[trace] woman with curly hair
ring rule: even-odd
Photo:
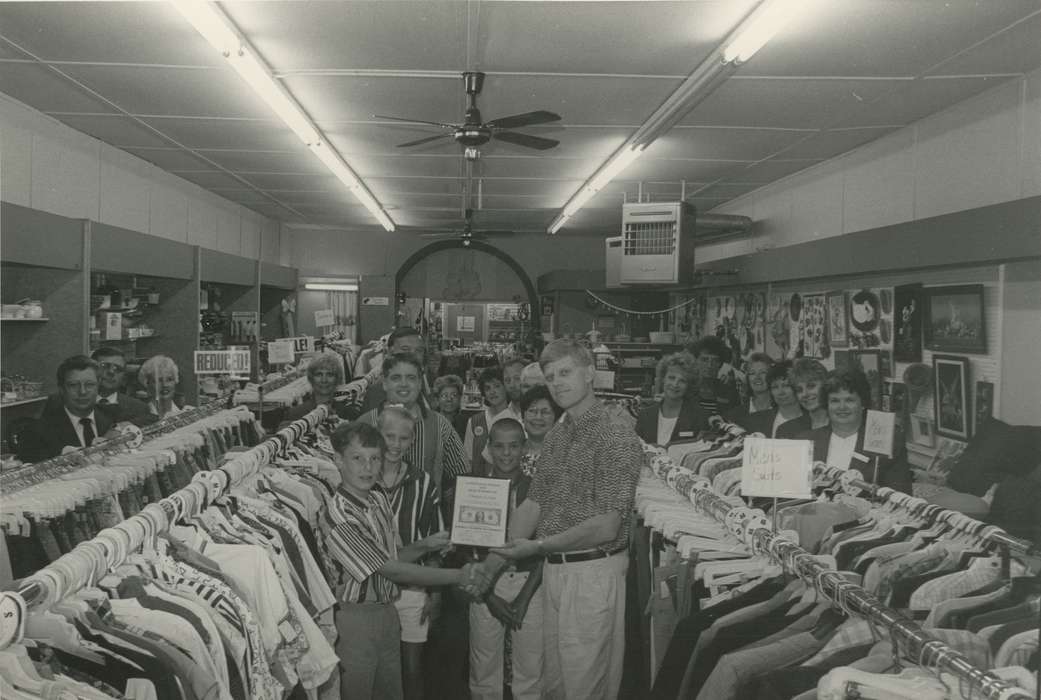
[[[695,438],[700,431],[707,429],[708,416],[698,403],[697,392],[698,373],[694,357],[689,352],[679,352],[664,357],[657,366],[655,390],[661,397],[660,403],[645,408],[637,418],[636,432],[645,442],[664,446],[678,439]]]

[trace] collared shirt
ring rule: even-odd
[[[392,603],[399,597],[399,589],[395,583],[377,573],[385,563],[397,557],[395,518],[389,501],[378,485],[370,491],[367,499],[363,501],[341,487],[334,495],[321,524],[327,567],[334,577],[333,586],[340,601],[350,603]]]
[[[403,455],[403,459],[410,464],[418,465],[433,476],[436,489],[443,488],[443,476],[456,476],[470,473],[469,465],[464,455],[462,442],[449,421],[441,414],[421,407],[421,419],[414,422],[413,443]],[[358,417],[360,421],[377,426],[379,409],[374,409]]]
[[[465,433],[463,448],[466,455],[474,455],[475,445],[481,447],[480,456],[487,463],[491,463],[491,456],[488,446],[491,427],[498,421],[505,418],[511,418],[523,424],[523,420],[521,414],[512,404],[508,404],[502,411],[493,414],[491,408],[486,406],[483,411],[485,421],[483,426],[476,423],[474,415],[468,422]]]
[[[67,408],[63,408],[70,421],[77,435],[80,447],[85,447],[84,436],[84,427],[81,421],[85,418],[90,420],[94,433],[94,441],[101,437],[98,433],[98,425],[95,416],[95,412],[91,411],[89,415],[84,417],[77,416],[69,411]]]
[[[118,392],[113,392],[107,396],[99,396],[98,403],[106,402],[114,405],[118,404],[118,400],[119,396]]]
[[[390,488],[382,487],[388,498],[397,520],[397,530],[400,543],[406,546],[417,540],[440,531],[443,525],[439,507],[439,494],[431,476],[420,468],[405,462],[405,473],[397,484]]]
[[[567,413],[546,435],[529,495],[541,507],[541,517],[537,529],[537,537],[548,537],[567,530],[592,517],[617,510],[621,517],[621,525],[615,538],[600,547],[606,552],[627,546],[630,531],[636,486],[643,463],[643,452],[634,433],[612,423],[602,404],[596,400],[593,405],[576,420]]]
[[[827,458],[827,464],[844,470],[848,469],[855,450],[858,437],[857,432],[847,437],[840,437],[833,432],[830,437]]]

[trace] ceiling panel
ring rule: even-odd
[[[270,152],[227,150],[200,150],[199,152],[222,167],[235,172],[297,172],[328,173],[326,167],[301,144],[297,152],[275,151]]]
[[[779,153],[778,156],[784,158],[802,158],[825,159],[844,153],[883,136],[895,130],[897,127],[869,127],[848,129],[828,130],[811,135]]]
[[[184,19],[169,2],[11,2],[0,4],[0,33],[42,59],[52,61],[147,63],[176,65],[219,66],[222,62],[221,57]]]
[[[974,78],[942,78],[918,80],[864,107],[842,121],[841,126],[866,126],[876,124],[907,124],[939,111],[1006,81],[1008,78]]]
[[[240,175],[243,179],[262,190],[319,190],[332,191],[343,187],[335,176],[330,173],[241,173]]]
[[[644,157],[694,158],[705,159],[761,160],[806,137],[811,132],[795,130],[740,129],[697,127],[683,127],[674,130],[660,138],[645,150]]]
[[[511,209],[526,208],[549,209],[562,207],[574,189],[569,187],[560,187],[557,192],[549,194],[533,195],[520,195],[516,194],[504,195],[484,195],[481,200],[482,209]]]
[[[291,75],[284,79],[285,86],[305,107],[311,117],[319,123],[334,121],[372,121],[374,113],[404,118],[453,123],[462,116],[465,96],[461,79],[333,75]]]
[[[958,49],[981,40],[1037,8],[1037,0],[1002,0],[998,2],[981,2],[974,0],[810,0],[802,3],[803,13],[792,20],[758,53],[744,71],[748,74],[790,76],[917,76],[952,55]]]
[[[401,178],[367,178],[367,184],[376,196],[395,193],[438,194],[460,194],[463,189],[463,183],[457,178],[436,179],[432,178],[405,177]]]
[[[656,181],[667,180],[697,182],[708,182],[713,181],[731,171],[742,168],[745,163],[730,161],[688,160],[675,160],[640,158],[616,179],[623,181],[651,180]]]
[[[271,118],[270,110],[231,68],[223,66],[209,69],[124,66],[63,65],[62,70],[112,101],[122,109],[137,115],[203,116],[214,117]]]
[[[483,175],[491,177],[532,177],[569,179],[584,178],[590,176],[595,169],[596,163],[588,160],[570,159],[532,158],[519,159],[511,158],[489,157],[481,160],[478,164],[478,172]]]
[[[820,160],[787,160],[773,159],[738,170],[729,174],[725,181],[731,183],[760,183],[765,184],[797,172],[821,162]]]
[[[44,65],[33,63],[8,63],[0,64],[0,92],[44,112],[96,113],[109,114],[117,111],[103,101],[76,87],[66,79]]]
[[[543,3],[536,13],[524,2],[496,2],[483,4],[480,9],[476,68],[489,71],[509,71],[685,75],[719,43],[729,30],[755,3],[749,0],[687,1],[650,3],[636,0],[626,2]],[[525,34],[525,41],[515,41],[519,32]]]
[[[352,158],[350,162],[356,173],[363,178],[403,174],[414,176],[459,177],[462,173],[462,159],[451,157],[429,157],[404,155],[392,156],[372,155]]]
[[[560,190],[572,191],[582,184],[582,178],[577,178],[570,180],[559,180],[519,179],[506,177],[504,178],[482,178],[479,184],[484,195],[505,194],[513,193],[523,195],[539,195],[552,194]]]
[[[718,199],[729,200],[740,196],[760,187],[760,185],[748,183],[744,184],[736,184],[721,183],[711,185],[705,188],[696,190],[692,199]]]
[[[722,85],[683,120],[683,124],[733,126],[815,128],[831,126],[839,118],[899,86],[901,81],[891,80],[807,80],[753,79],[731,79]]]
[[[387,207],[388,211],[404,209],[429,208],[452,208],[461,211],[462,207],[462,199],[459,195],[445,194],[403,194],[399,193],[386,195],[381,201]]]
[[[930,73],[932,75],[974,75],[1007,73],[1024,73],[1029,72],[1041,66],[1041,11],[1002,33],[959,55]]]
[[[373,0],[368,2],[308,2],[306,11],[302,11],[300,2],[222,2],[231,17],[271,65],[283,71],[322,68],[418,70],[466,70],[466,2],[430,2],[426,0]]]
[[[182,170],[171,170],[172,173],[183,179],[187,180],[207,189],[222,188],[239,188],[243,187],[243,183],[230,175],[218,171],[198,170],[194,171]]]
[[[172,171],[211,170],[213,166],[188,151],[167,148],[159,149],[145,149],[125,148],[126,151],[155,165],[163,170]],[[237,187],[243,187],[240,183]]]
[[[299,138],[287,127],[279,122],[267,120],[227,119],[199,119],[146,117],[144,121],[188,148],[209,149],[270,150],[294,150],[300,143]]]
[[[167,140],[162,138],[153,131],[129,117],[114,115],[69,115],[63,114],[55,117],[72,128],[90,135],[114,146],[127,150],[134,148],[171,148],[174,146]]]

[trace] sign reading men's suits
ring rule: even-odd
[[[806,440],[788,440],[757,438],[745,438],[744,444],[741,480],[741,495],[780,498],[812,498],[813,468],[813,442]]]

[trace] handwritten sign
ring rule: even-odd
[[[451,537],[452,543],[488,547],[502,546],[505,542],[509,504],[510,481],[505,479],[459,476],[456,481],[456,487]]]
[[[335,319],[334,312],[329,309],[324,310],[319,310],[314,312],[315,318],[315,323],[317,327],[325,327],[335,325]]]
[[[294,344],[292,340],[280,340],[267,343],[268,358],[268,362],[272,364],[291,363],[294,361]]]
[[[249,375],[251,371],[251,352],[247,350],[194,351],[194,370],[197,375]]]
[[[892,457],[895,432],[895,414],[890,412],[870,410],[866,411],[863,451]]]
[[[389,306],[390,302],[390,298],[385,296],[374,296],[370,297],[362,297],[362,305],[381,306]]]
[[[741,496],[754,496],[788,498],[807,498],[812,496],[813,466],[812,442],[805,440],[785,440],[754,438],[746,438],[744,442],[741,489]]]

